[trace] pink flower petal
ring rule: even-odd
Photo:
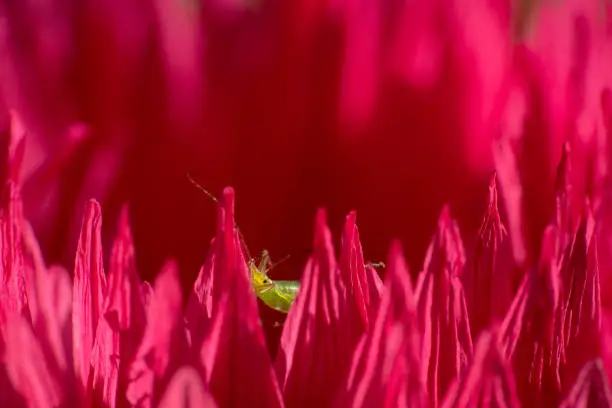
[[[355,333],[359,335],[369,327],[369,310],[371,301],[366,273],[362,247],[359,238],[359,233],[356,224],[356,212],[351,212],[347,217],[345,223],[339,267],[342,278],[347,287],[348,314],[345,318],[350,319],[354,319],[354,323],[357,325]],[[358,312],[356,317],[353,312]]]
[[[157,397],[155,393],[156,387],[183,359],[186,348],[186,341],[182,324],[182,294],[179,280],[178,265],[174,262],[167,262],[155,280],[153,298],[148,310],[147,326],[142,340],[130,369],[130,382],[127,389],[128,400],[134,405],[141,406],[152,406]]]
[[[438,223],[438,229],[428,249],[423,269],[419,276],[416,289],[418,313],[424,333],[424,350],[423,357],[428,367],[428,391],[432,405],[436,406],[454,379],[463,375],[472,356],[472,343],[464,293],[460,278],[465,262],[465,254],[457,225],[450,215],[447,205],[442,211]]]
[[[3,167],[0,171],[0,182],[11,181],[21,186],[20,174],[25,153],[25,130],[18,114],[14,111],[9,111],[9,124],[7,132],[8,134],[6,139],[2,138],[2,142],[6,141],[6,143],[2,143],[2,149],[0,153],[0,161]]]
[[[214,298],[213,292],[215,289],[214,281],[215,259],[215,241],[211,242],[211,248],[206,259],[205,263],[200,270],[189,299],[185,313],[185,321],[190,345],[191,349],[199,353],[202,340],[207,331],[213,315],[213,304],[218,302],[218,296]]]
[[[28,300],[28,304],[32,321],[36,321],[39,319],[40,309],[38,302],[38,296],[37,292],[39,276],[46,276],[47,269],[38,240],[30,223],[24,219],[21,224],[21,234],[23,246],[23,250],[25,269],[26,292]]]
[[[475,336],[491,324],[494,319],[502,319],[512,299],[512,291],[511,270],[503,265],[499,261],[500,250],[507,231],[501,221],[498,207],[497,198],[496,173],[491,176],[489,188],[489,204],[478,233],[474,259],[473,274],[470,276],[471,280],[466,285],[466,292],[470,293],[470,322],[472,326],[472,332]],[[511,259],[504,259],[506,265],[511,263]]]
[[[381,294],[383,289],[383,282],[379,275],[378,271],[373,266],[369,266],[365,268],[367,283],[370,296],[369,319],[371,321],[374,319],[380,303]]]
[[[217,406],[212,396],[205,390],[199,374],[195,369],[185,366],[176,371],[169,384],[163,397],[158,406],[160,408],[189,408],[193,407],[210,408],[216,408]]]
[[[445,397],[442,407],[446,408],[499,407],[516,408],[520,407],[514,376],[510,363],[504,358],[502,346],[497,335],[485,330],[479,338],[474,351],[474,358],[465,377],[456,380]]]
[[[572,207],[572,201],[570,178],[571,174],[570,161],[570,148],[569,143],[564,143],[561,158],[557,168],[557,174],[555,184],[555,217],[558,230],[559,240],[558,249],[563,252],[571,243],[573,230]]]
[[[553,133],[554,117],[551,116],[551,100],[546,82],[546,68],[535,54],[524,46],[517,46],[514,52],[514,60],[507,81],[507,87],[502,96],[504,113],[500,124],[502,148],[496,158],[496,163],[505,206],[507,210],[509,231],[516,263],[521,267],[536,264],[541,236],[552,214],[547,198],[553,195],[554,162],[551,157],[549,143]]]
[[[109,280],[108,298],[105,307],[105,316],[115,331],[126,330],[132,328],[144,328],[145,318],[145,311],[140,297],[139,290],[141,283],[136,271],[134,245],[129,223],[127,207],[124,207],[120,216],[117,232],[111,256],[111,262]]]
[[[53,266],[37,276],[37,300],[41,311],[37,320],[33,322],[34,332],[46,356],[47,363],[54,371],[54,375],[62,376],[66,390],[72,392],[72,381],[73,367],[70,363],[71,347],[71,323],[72,301],[71,291],[72,287],[69,274],[63,267]]]
[[[248,279],[248,271],[235,228],[234,213],[234,190],[228,187],[224,190],[222,206],[219,206],[217,238],[214,243],[215,253],[214,269],[212,273],[215,284],[221,295],[220,299],[213,303],[213,319],[208,332],[202,341],[201,358],[205,380],[219,406],[248,407],[254,406],[279,407],[283,406],[278,386],[266,347],[255,297]]]
[[[28,301],[34,332],[42,349],[49,367],[57,377],[63,379],[64,389],[68,398],[77,398],[78,390],[72,386],[73,374],[73,366],[71,361],[72,327],[71,316],[72,308],[71,301],[72,297],[70,277],[64,268],[56,266],[47,269],[37,240],[29,223],[24,219],[21,226],[24,259],[25,265]]]
[[[107,287],[106,276],[104,272],[101,236],[101,210],[99,204],[92,199],[87,205],[83,221],[75,262],[73,288],[72,323],[74,368],[77,378],[81,383],[84,392],[87,386],[91,360],[91,353],[96,335],[96,331],[100,316],[102,316]]]
[[[5,362],[8,375],[14,387],[25,399],[30,407],[42,408],[47,407],[51,408],[59,406],[64,397],[60,378],[56,377],[54,372],[49,369],[45,355],[33,333],[28,322],[22,316],[11,314],[4,325]]]
[[[103,360],[120,358],[119,363],[119,376],[116,393],[118,405],[122,405],[129,372],[129,365],[132,361],[142,338],[146,324],[146,312],[142,290],[143,286],[137,274],[135,262],[134,244],[129,224],[127,207],[124,207],[119,218],[117,232],[111,254],[109,279],[108,284],[108,293],[104,308],[104,316],[112,331],[119,334],[119,355],[109,353],[115,350],[115,338],[108,333],[104,333],[104,337],[100,340],[104,347],[101,351]],[[114,376],[114,367],[115,361],[105,361],[103,366],[99,367],[101,375],[109,373]],[[113,385],[110,381],[115,381],[112,376],[106,388],[109,393],[113,392]]]
[[[303,273],[300,291],[289,313],[281,336],[280,345],[276,362],[276,368],[286,404],[293,407],[329,406],[333,401],[343,378],[348,371],[354,350],[362,330],[353,326],[348,318],[346,291],[335,257],[329,229],[327,225],[325,211],[320,209],[317,214],[315,224],[314,252],[309,259]]]
[[[558,407],[562,408],[612,407],[612,395],[607,377],[600,360],[594,360],[584,365],[574,385],[564,400]]]
[[[566,355],[566,361],[562,368],[562,379],[565,390],[574,383],[576,377],[584,364],[593,359],[601,356],[600,332],[601,328],[601,307],[598,260],[597,253],[597,237],[593,232],[594,222],[588,203],[583,218],[573,240],[571,248],[562,265],[561,274],[564,284],[564,336]]]
[[[120,338],[120,333],[113,330],[107,320],[102,317],[99,320],[96,332],[96,337],[92,348],[91,357],[91,370],[89,374],[88,391],[87,397],[89,402],[94,404],[94,406],[101,406],[113,408],[117,406],[117,398],[119,375],[119,368],[121,359]]]
[[[423,373],[426,366],[420,359],[422,343],[421,332],[418,322],[410,277],[399,242],[394,242],[390,250],[387,274],[380,305],[371,329],[363,338],[353,356],[352,365],[345,388],[339,398],[338,407],[426,407],[429,403]]]
[[[560,390],[559,368],[564,354],[562,309],[561,300],[561,285],[556,257],[557,232],[555,227],[551,226],[545,231],[539,265],[526,274],[500,329],[503,345],[507,358],[512,361],[517,377],[517,387],[519,396],[523,404],[532,403],[544,403],[557,404]]]
[[[21,240],[21,233],[20,229],[22,218],[22,207],[19,188],[14,182],[9,181],[6,185],[0,213],[0,302],[7,313],[24,313],[29,320],[29,313],[26,289],[25,271]]]

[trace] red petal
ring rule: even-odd
[[[557,233],[556,228],[551,226],[545,231],[539,266],[526,274],[500,329],[503,344],[507,357],[512,360],[516,372],[521,374],[517,379],[517,389],[522,403],[544,403],[557,404],[560,389],[559,367],[564,354],[562,334],[563,330],[561,295],[561,286],[556,257]]]
[[[4,164],[0,172],[0,183],[4,183],[9,180],[21,186],[20,179],[20,173],[25,152],[25,139],[26,133],[19,115],[14,111],[9,111],[9,123],[8,136],[5,143],[2,143],[2,151],[0,154],[0,163]]]
[[[344,318],[351,318],[358,325],[355,329],[362,332],[369,326],[368,316],[371,301],[370,298],[369,287],[366,274],[365,265],[361,243],[359,239],[359,233],[356,224],[356,212],[351,212],[347,217],[345,222],[340,261],[340,271],[343,280],[347,288],[348,304],[348,311],[349,315]],[[359,317],[355,318],[352,312],[357,312]]]
[[[352,327],[350,320],[346,318],[347,309],[345,289],[336,262],[330,232],[326,222],[325,210],[320,209],[316,215],[314,252],[309,259],[303,273],[300,291],[289,313],[281,336],[279,352],[276,362],[276,367],[286,404],[292,407],[305,407],[328,406],[332,403],[341,381],[350,367],[353,352],[362,329]]]
[[[5,194],[0,212],[0,293],[0,300],[6,312],[25,313],[29,317],[28,302],[26,292],[26,286],[24,262],[22,250],[20,225],[22,221],[22,209],[19,188],[14,182],[7,182]]]
[[[10,315],[4,327],[5,353],[5,362],[8,375],[15,389],[21,393],[30,407],[58,407],[63,400],[63,393],[59,380],[48,367],[46,358],[29,325],[23,316],[16,315]]]
[[[248,270],[234,225],[234,192],[232,188],[225,188],[223,196],[223,205],[219,206],[217,238],[214,245],[215,255],[213,278],[215,285],[221,296],[217,302],[213,301],[213,319],[209,330],[203,341],[201,351],[201,360],[206,380],[213,395],[220,406],[247,407],[283,407],[279,390],[266,347],[255,297],[248,279]]]
[[[160,408],[189,408],[193,407],[210,408],[215,408],[217,405],[212,397],[204,388],[202,381],[198,372],[194,369],[186,366],[176,371],[169,384],[163,397],[158,406]]]
[[[464,249],[456,223],[450,216],[449,209],[445,206],[438,221],[438,230],[429,247],[422,271],[419,276],[416,291],[418,302],[418,312],[425,335],[424,353],[423,357],[428,365],[428,390],[431,402],[435,406],[446,391],[452,380],[463,374],[472,355],[472,343],[463,288],[459,278],[465,263]]]
[[[178,265],[174,262],[168,262],[157,277],[154,286],[154,292],[152,302],[148,309],[147,326],[141,343],[130,369],[130,382],[127,389],[128,400],[135,405],[141,406],[145,405],[150,406],[155,397],[154,390],[156,383],[164,378],[171,369],[171,363],[176,364],[181,362],[186,345],[182,323],[182,294],[178,274]]]
[[[429,404],[423,373],[427,366],[420,361],[421,351],[421,333],[418,323],[409,272],[399,243],[393,242],[390,250],[387,275],[380,306],[375,316],[372,328],[363,338],[353,356],[351,369],[347,381],[346,388],[342,392],[338,406],[348,407],[425,407]]]
[[[111,254],[108,293],[104,308],[104,316],[112,331],[119,334],[120,353],[119,378],[117,385],[117,404],[121,406],[124,402],[129,366],[134,357],[143,335],[146,324],[146,307],[143,286],[137,274],[135,263],[134,245],[129,224],[127,207],[124,207],[120,215],[117,231]],[[106,333],[104,340],[107,348],[114,348],[115,339]],[[107,355],[103,358],[117,359],[117,355]],[[111,392],[113,385],[109,383],[107,390]],[[101,368],[103,373],[108,372],[109,368]],[[115,364],[114,360],[107,364]]]
[[[143,328],[145,321],[145,313],[139,292],[141,283],[136,271],[134,245],[129,224],[127,207],[124,207],[119,218],[118,230],[113,247],[111,257],[108,298],[105,307],[105,316],[115,331],[126,330],[130,328]]]
[[[65,391],[70,392],[76,391],[72,386],[73,372],[69,357],[71,353],[71,299],[72,295],[70,278],[66,270],[60,267],[52,267],[47,270],[37,240],[31,227],[27,221],[23,220],[21,227],[22,238],[28,298],[34,331],[46,359],[46,363],[55,377],[63,379]]]
[[[366,274],[367,284],[369,288],[370,297],[369,318],[370,322],[374,319],[380,303],[381,293],[383,289],[383,283],[377,271],[374,267],[368,266],[366,269]]]
[[[514,64],[511,68],[508,90],[505,96],[507,106],[501,122],[501,130],[506,149],[496,159],[496,166],[508,215],[508,225],[516,262],[519,266],[530,266],[536,263],[541,236],[553,214],[548,198],[553,195],[553,183],[556,160],[551,153],[557,154],[560,125],[565,118],[564,113],[554,111],[558,102],[551,97],[551,90],[547,76],[549,69],[535,53],[522,44],[514,48]]]
[[[219,300],[213,297],[213,292],[215,288],[213,284],[215,265],[215,242],[213,241],[205,263],[200,270],[189,299],[185,314],[185,321],[191,349],[199,353],[202,340],[207,331],[213,315],[213,303]]]
[[[75,261],[73,291],[72,318],[73,332],[73,354],[75,374],[80,382],[84,391],[87,386],[91,360],[91,353],[94,343],[98,322],[102,314],[107,287],[106,276],[104,272],[101,236],[101,210],[99,205],[95,200],[91,200],[88,204],[84,214],[81,232]]]
[[[32,321],[36,321],[39,319],[40,309],[38,302],[38,295],[37,291],[39,276],[46,276],[47,270],[40,246],[31,225],[26,219],[21,224],[21,234],[23,246],[23,251],[25,267],[25,272],[26,290],[29,308]]]
[[[97,328],[95,341],[91,353],[91,371],[89,376],[88,393],[88,399],[97,406],[103,406],[113,408],[117,405],[117,391],[119,376],[119,367],[121,355],[120,344],[120,333],[113,330],[108,322],[105,318],[100,318]]]
[[[72,367],[69,363],[71,332],[71,293],[72,287],[69,274],[63,267],[54,266],[37,277],[37,296],[40,309],[39,318],[33,322],[34,331],[47,357],[47,364],[55,371],[55,375],[63,375],[65,381],[72,377]],[[73,384],[65,382],[66,387]]]
[[[497,335],[484,331],[479,338],[474,351],[474,358],[464,379],[456,380],[446,396],[442,408],[491,407],[520,407],[517,394],[515,380],[511,366],[502,355],[502,346]]]
[[[555,211],[556,224],[559,232],[559,250],[562,251],[570,245],[573,231],[572,208],[571,202],[572,196],[570,174],[571,169],[570,158],[570,146],[567,141],[563,146],[562,155],[557,168],[557,172],[555,184],[555,202],[556,206]]]
[[[601,325],[601,307],[598,260],[597,253],[597,238],[593,233],[594,220],[587,204],[584,216],[574,238],[569,255],[563,262],[561,273],[564,283],[565,298],[564,335],[566,354],[566,362],[563,367],[562,376],[564,389],[572,384],[585,363],[601,355],[600,333]]]
[[[594,360],[584,365],[574,385],[565,399],[560,405],[560,408],[576,408],[605,407],[612,407],[612,396],[607,377],[602,364],[600,360]]]
[[[503,240],[507,232],[500,218],[497,201],[496,173],[491,178],[489,189],[489,204],[478,233],[474,259],[474,271],[468,284],[466,281],[466,292],[470,293],[470,322],[475,336],[488,326],[494,319],[502,318],[512,300],[512,282],[509,268],[504,268],[505,265],[511,264],[510,259],[504,259],[505,263],[501,265],[498,258]]]

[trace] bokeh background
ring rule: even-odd
[[[412,272],[418,271],[442,205],[449,202],[470,250],[487,202],[488,177],[496,165],[512,160],[513,174],[500,174],[503,220],[509,220],[516,260],[527,263],[536,256],[541,232],[551,216],[555,168],[564,142],[571,139],[576,190],[589,191],[603,188],[605,177],[588,177],[584,174],[607,174],[609,108],[602,110],[602,98],[611,80],[612,8],[609,1],[443,0],[130,0],[1,0],[0,5],[0,128],[5,139],[12,133],[28,135],[22,176],[25,213],[34,226],[48,264],[61,263],[71,269],[85,200],[95,197],[103,206],[105,249],[109,250],[120,208],[129,203],[140,276],[150,280],[169,256],[178,259],[185,289],[193,283],[214,234],[216,206],[186,180],[187,172],[217,196],[226,184],[237,190],[237,219],[253,255],[267,247],[274,259],[292,256],[274,271],[274,278],[297,278],[311,247],[313,219],[317,206],[326,206],[338,247],[341,226],[348,211],[356,209],[366,259],[384,261],[391,238],[401,237]],[[515,228],[504,204],[513,199],[522,201],[528,225]],[[525,181],[521,197],[512,197],[512,177]]]

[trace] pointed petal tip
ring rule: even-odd
[[[445,203],[442,208],[439,217],[438,223],[440,227],[441,229],[443,225],[445,228],[452,220],[450,205],[449,203]]]
[[[586,363],[583,367],[564,401],[560,405],[561,408],[575,408],[598,407],[612,407],[612,394],[607,375],[604,368],[603,362],[598,358]]]
[[[205,389],[202,380],[198,372],[193,368],[186,366],[176,371],[171,380],[159,405],[160,408],[177,408],[181,407],[186,408],[190,407],[213,408],[218,407],[213,398]]]
[[[330,233],[327,221],[327,213],[325,208],[318,208],[315,219],[315,249],[319,245],[324,245],[329,240],[331,240]]]
[[[456,380],[447,394],[442,405],[445,408],[457,408],[499,406],[516,408],[520,406],[517,393],[512,367],[503,355],[497,323],[488,330],[484,330],[479,337],[474,350],[474,356],[467,373],[464,377]]]
[[[408,266],[406,262],[402,244],[398,239],[392,240],[389,248],[388,257],[388,267],[390,271],[404,270],[408,272]]]
[[[222,193],[223,201],[224,205],[231,205],[233,206],[235,200],[235,196],[236,194],[234,188],[230,186],[224,188]]]

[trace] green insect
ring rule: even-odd
[[[260,299],[269,307],[283,313],[288,313],[290,308],[296,297],[300,287],[300,281],[282,280],[272,280],[267,274],[272,268],[280,263],[280,261],[274,265],[271,262],[268,252],[264,250],[260,259],[259,265],[256,265],[254,259],[250,258],[249,265],[249,269],[250,279],[256,295]]]
[[[241,232],[236,225],[237,231],[244,247],[248,260],[249,278],[253,289],[257,297],[265,304],[269,307],[283,313],[287,314],[296,297],[300,287],[300,281],[276,280],[272,280],[267,273],[284,260],[272,264],[269,254],[265,249],[263,252],[258,265],[253,257],[251,257]],[[219,205],[218,199],[200,185],[188,174],[187,176],[190,182]]]

